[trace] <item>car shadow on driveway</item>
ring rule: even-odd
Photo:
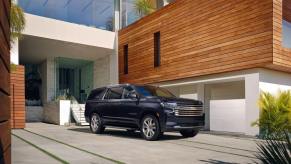
[[[130,139],[134,139],[143,140],[143,139],[138,131],[136,132],[129,132],[125,130],[113,129],[107,129],[100,135],[107,136],[112,136],[126,138]],[[185,139],[182,136],[166,134],[165,134],[158,140],[174,140]],[[67,130],[69,130],[77,132],[87,133],[92,134],[92,133],[89,128],[70,128]]]

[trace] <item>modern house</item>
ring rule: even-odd
[[[117,83],[151,84],[166,87],[179,97],[202,100],[205,104],[206,120],[205,130],[233,132],[255,135],[259,133],[259,128],[250,126],[259,116],[257,101],[262,90],[275,93],[279,90],[291,89],[291,0],[255,0],[233,1],[229,0],[217,1],[193,0],[155,0],[158,10],[140,19],[134,7],[134,0],[22,0],[17,3],[24,9],[27,23],[22,40],[13,46],[11,62],[25,66],[25,85],[26,111],[31,115],[43,110],[50,103],[66,93],[74,96],[79,103],[83,103],[92,88]]]
[[[11,63],[19,65],[16,70],[12,73],[11,82],[16,94],[12,98],[12,116],[16,127],[24,127],[24,119],[26,114],[28,120],[33,121],[42,120],[44,113],[50,113],[51,109],[50,103],[56,101],[60,96],[67,95],[71,95],[82,105],[92,89],[101,86],[118,83],[118,59],[117,50],[118,40],[117,33],[120,28],[125,27],[139,18],[134,9],[134,0],[61,0],[19,0],[18,5],[25,11],[26,25],[23,33],[23,37],[12,45],[11,56]],[[165,3],[161,0],[159,1],[153,1],[156,7],[162,7]],[[25,86],[25,92],[23,92],[23,86]],[[25,107],[25,113],[23,112]]]
[[[259,128],[250,126],[259,116],[259,111],[257,103],[261,91],[267,91],[275,94],[278,90],[291,90],[291,0],[246,0],[240,1],[224,0],[220,1],[190,0],[176,0],[176,1],[119,31],[119,83],[143,83],[159,85],[167,88],[180,97],[199,99],[205,103],[206,123],[205,130],[236,132],[251,135],[259,134]]]

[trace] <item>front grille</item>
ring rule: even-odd
[[[202,116],[203,114],[203,107],[202,105],[186,104],[177,104],[179,105],[175,108],[174,113],[175,111],[175,116]]]

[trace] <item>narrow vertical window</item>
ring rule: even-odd
[[[123,49],[124,51],[124,74],[128,74],[128,45],[124,45]]]
[[[154,67],[159,67],[160,65],[160,32],[156,32],[155,34],[154,32]]]

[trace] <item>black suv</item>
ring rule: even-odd
[[[201,101],[199,101],[188,99],[178,98],[164,88],[146,85],[139,85],[124,84],[120,85],[110,86],[96,89],[91,92],[86,103],[85,114],[86,121],[90,123],[90,128],[92,132],[98,134],[104,131],[106,126],[114,126],[126,128],[130,131],[140,130],[143,138],[147,140],[157,140],[165,131],[178,131],[185,137],[194,137],[204,125],[204,120],[203,105]]]

